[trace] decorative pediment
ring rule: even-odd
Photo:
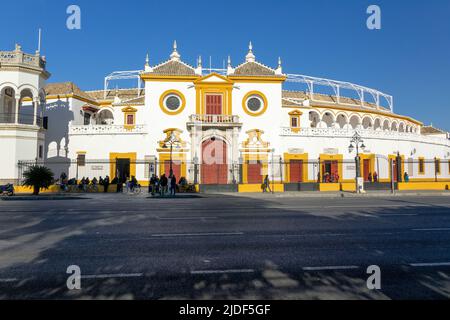
[[[293,110],[295,111],[289,112],[290,117],[291,116],[301,116],[303,113],[302,112],[298,110]]]
[[[130,107],[126,107],[122,109],[122,112],[129,113],[136,113],[138,110],[136,108]]]
[[[193,82],[196,84],[209,83],[215,83],[220,84],[218,83],[227,84],[233,84],[234,82],[229,79],[228,78],[217,73],[214,73],[214,72],[206,76],[200,78]]]
[[[170,149],[170,145],[172,144],[173,149],[182,149],[186,147],[186,142],[181,138],[182,130],[175,128],[170,128],[165,130],[162,132],[166,135],[164,139],[158,142],[161,149]]]
[[[262,136],[264,133],[264,131],[258,129],[254,129],[246,132],[248,136],[247,140],[242,143],[243,148],[246,149],[265,149],[269,148],[270,144],[269,142],[263,141]]]

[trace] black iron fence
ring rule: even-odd
[[[78,159],[50,159],[43,161],[19,161],[18,165],[19,177],[23,180],[23,173],[32,166],[41,165],[50,168],[54,174],[56,180],[63,176],[77,180],[84,178],[97,179],[108,177],[112,179],[117,178],[124,180],[133,176],[142,183],[148,182],[153,175],[160,176],[164,174],[169,177],[172,173],[178,179],[185,178],[188,182],[196,184],[256,184],[269,181],[286,184],[329,183],[354,182],[356,177],[360,177],[368,184],[425,181],[450,181],[450,159],[409,159],[398,156],[391,157],[362,155],[359,159],[342,159],[337,156],[330,155],[325,158],[317,159],[304,159],[300,157],[287,160],[279,158],[264,160],[247,160],[241,159],[233,163],[198,163],[191,161],[166,160],[162,161],[155,159],[136,160],[130,159],[92,160],[79,155]]]

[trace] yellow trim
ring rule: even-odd
[[[184,111],[184,109],[186,105],[186,99],[182,92],[172,89],[164,92],[160,97],[159,103],[161,110],[165,113],[169,115],[175,115],[179,114]],[[181,105],[177,110],[173,111],[168,110],[164,105],[164,101],[166,97],[171,94],[176,95],[181,99]]]
[[[196,91],[196,114],[206,114],[206,95],[211,94],[218,94],[222,95],[222,114],[227,115],[232,115],[232,94],[233,86],[234,82],[223,76],[216,73],[212,73],[204,77],[197,79],[194,83]],[[225,82],[219,82],[209,81],[207,80],[212,77],[217,77],[223,80]]]
[[[360,158],[360,162],[361,174],[362,177],[365,177],[364,166],[364,160],[368,159],[369,161],[370,159],[370,165],[369,172],[372,173],[372,180],[373,178],[373,174],[375,170],[375,154],[359,154]],[[377,174],[379,175],[378,171]]]
[[[85,151],[77,151],[76,154],[87,154],[87,152]]]
[[[263,76],[257,77],[259,76],[254,77],[252,76],[229,76],[228,79],[230,79],[236,82],[255,83],[269,82],[270,83],[280,83],[285,81],[286,77],[285,76],[275,77],[267,77]]]
[[[115,176],[116,178],[116,159],[129,159],[130,161],[130,177],[133,176],[137,177],[136,176],[136,163],[137,155],[134,151],[129,153],[110,153],[110,177],[111,181]]]
[[[135,128],[136,124],[136,117],[137,109],[136,109],[132,107],[126,107],[122,109],[122,111],[124,114],[124,127],[126,130],[130,130]],[[127,119],[129,115],[132,115],[133,117],[133,122],[132,124],[128,124],[128,119]]]
[[[303,177],[302,178],[303,182],[308,182],[308,153],[298,154],[296,154],[284,153],[285,171],[285,175],[284,180],[286,183],[290,183],[290,161],[293,160],[301,160],[303,161],[302,170]]]
[[[319,191],[322,192],[339,191],[341,190],[341,184],[339,183],[319,183]]]
[[[320,180],[321,182],[323,177],[322,166],[322,162],[325,161],[338,161],[338,170],[339,180],[340,182],[343,178],[343,155],[341,154],[332,155],[326,154],[320,154],[319,157],[321,163],[320,164],[318,169],[319,171],[320,176]],[[325,184],[329,184],[331,183],[327,183]]]
[[[301,127],[300,122],[301,115],[303,114],[302,112],[297,109],[288,113],[290,117],[289,122],[291,129],[294,132],[299,132]],[[292,126],[292,121],[295,117],[297,120],[297,126]]]
[[[398,183],[398,190],[449,190],[450,186],[450,182],[407,182],[409,183],[401,182],[403,183]]]
[[[151,81],[172,82],[192,82],[201,77],[199,76],[181,76],[161,75],[157,75],[149,73],[143,73],[145,74],[141,74],[141,79],[144,81]]]
[[[268,153],[263,153],[259,152],[257,153],[251,153],[243,154],[243,182],[244,184],[248,184],[248,162],[251,161],[261,161],[262,165],[262,178],[261,183],[263,183],[265,177],[268,173]]]
[[[262,92],[258,91],[249,91],[244,97],[242,101],[242,105],[244,112],[253,117],[259,116],[265,113],[268,107],[268,101],[266,97]],[[246,103],[249,98],[250,97],[254,95],[256,95],[261,97],[263,101],[263,107],[260,111],[256,112],[252,112],[252,111],[248,109]]]
[[[59,95],[48,95],[46,96],[46,100],[61,100],[61,98],[63,98],[67,99],[71,98],[88,103],[99,106],[99,104],[97,101],[88,99],[77,95],[75,94],[63,94]]]
[[[405,163],[404,159],[405,159],[404,155],[401,155],[401,177],[403,182],[403,177],[405,170]],[[392,171],[391,173],[392,167],[389,160],[389,183],[392,176]],[[391,160],[396,160],[397,156],[397,155],[390,154],[389,156],[388,154],[388,159]]]
[[[260,184],[239,184],[238,187],[238,192],[241,193],[262,193],[262,183]],[[280,183],[276,183],[274,184],[270,183],[270,189],[274,191],[275,192],[284,192],[284,185]]]
[[[181,163],[181,176],[187,178],[186,173],[187,173],[186,164],[186,153],[178,152],[173,152],[172,155],[172,161],[180,161]],[[165,174],[164,169],[165,161],[170,161],[170,153],[167,153],[167,151],[159,151],[159,157],[158,155],[159,165],[159,176],[161,176],[164,172]],[[180,177],[176,177],[178,181]]]
[[[426,166],[425,159],[424,157],[419,157],[418,160],[419,160],[418,165],[418,175],[425,175],[426,170]],[[423,165],[423,170],[421,171],[420,169],[421,165],[421,161]]]

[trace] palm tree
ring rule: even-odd
[[[53,178],[54,176],[52,172],[48,167],[35,165],[29,168],[23,173],[25,180],[22,185],[26,186],[33,187],[33,195],[39,195],[40,188],[48,189],[53,182]]]

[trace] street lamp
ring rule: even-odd
[[[356,169],[356,178],[360,178],[360,165],[359,152],[359,148],[363,149],[367,148],[366,147],[362,138],[358,133],[359,132],[355,132],[350,142],[349,149],[349,153],[352,153],[355,149],[356,146],[356,155],[355,159]]]
[[[350,142],[349,149],[349,153],[352,153],[355,149],[356,147],[356,155],[355,159],[356,173],[355,184],[356,182],[356,192],[359,193],[360,191],[360,187],[359,189],[361,183],[363,182],[359,181],[361,176],[360,165],[359,148],[363,149],[367,148],[366,147],[362,138],[359,134],[358,132],[355,132]]]
[[[171,145],[170,146],[170,163],[169,176],[171,177],[173,174],[173,163],[172,159],[173,149],[173,145],[177,142],[176,137],[173,132],[172,132],[168,140],[164,142],[163,148],[167,148],[167,144]]]

